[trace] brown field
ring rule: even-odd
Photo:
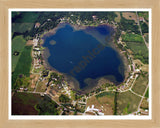
[[[142,71],[144,71],[148,72],[149,70],[149,65],[147,64],[145,64],[141,67]]]
[[[141,75],[140,75],[135,82],[132,88],[132,90],[136,93],[140,95],[143,95],[144,92],[148,83],[148,75],[143,76]]]
[[[125,92],[123,92],[118,94],[117,99],[117,114],[120,115],[122,114],[123,115],[129,114],[133,112],[137,111],[139,103],[140,103],[141,97],[137,97],[139,96],[133,94],[129,91]]]
[[[38,113],[38,111],[34,108],[36,104],[40,103],[39,102],[42,98],[39,94],[25,93],[14,93],[14,95],[12,97],[12,115],[37,115]]]
[[[121,16],[120,17],[120,12],[114,12],[118,15],[117,16],[115,19],[116,22],[120,22]]]
[[[44,79],[38,83],[36,90],[36,92],[45,92],[46,86],[46,85],[48,82],[48,80],[46,79]]]
[[[131,54],[134,53],[129,49],[126,50]]]
[[[33,44],[33,40],[28,40],[26,44],[28,46],[32,46]]]
[[[105,115],[113,115],[114,101],[114,97],[105,96],[96,98],[97,97],[93,96],[92,97],[88,99],[86,107],[86,109],[89,105],[91,107],[93,104],[95,108],[101,110],[104,114]]]
[[[39,76],[40,75],[31,74],[30,77],[31,80],[30,81],[31,84],[29,88],[31,89],[31,90],[35,88],[36,84],[37,80],[38,82]]]
[[[129,20],[133,20],[137,23],[138,23],[136,13],[132,12],[123,12],[122,15],[123,17]]]
[[[141,66],[142,65],[144,64],[138,59],[132,61],[134,62],[134,63]]]
[[[144,109],[148,109],[149,107],[149,101],[148,103],[147,98],[144,98],[141,104],[140,108]]]

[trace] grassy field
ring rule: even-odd
[[[129,49],[131,49],[132,53],[133,51],[134,59],[139,59],[142,61],[140,62],[147,63],[148,63],[148,53],[149,55],[148,50],[144,43],[130,42],[126,42],[128,50]]]
[[[39,94],[23,93],[15,93],[12,98],[12,115],[37,115],[38,113],[39,112],[35,109],[35,105],[39,103],[42,98],[41,97]]]
[[[27,77],[29,77],[30,73],[31,64],[32,60],[31,54],[32,46],[25,46],[23,52],[21,54],[15,69],[13,73],[12,74],[12,88],[18,88],[20,87],[16,85],[20,85],[20,83],[16,84],[18,83],[15,84],[15,83],[18,77],[20,81],[19,75],[22,74]]]
[[[115,21],[118,22],[120,22],[121,16],[120,17],[120,12],[115,12],[117,16],[116,18],[115,16]]]
[[[145,96],[147,98],[149,98],[149,88],[148,88],[146,93]]]
[[[143,43],[144,42],[142,36],[137,34],[125,33],[127,34],[123,34],[122,37],[122,41],[125,42],[136,42]]]
[[[138,12],[139,17],[144,17],[144,19],[148,21],[149,20],[149,16],[148,12]]]
[[[122,114],[125,115],[136,111],[138,107],[139,103],[141,99],[142,98],[135,95],[129,91],[125,92],[123,92],[118,94],[117,99],[117,114],[120,115]]]
[[[148,75],[144,76],[140,75],[135,82],[134,86],[133,86],[132,90],[138,94],[143,95],[144,92],[148,83]]]
[[[16,32],[23,33],[27,31],[29,31],[33,28],[34,24],[35,23],[12,23],[12,32]]]
[[[12,15],[13,21],[15,23],[34,23],[39,16],[41,14],[37,12],[19,12],[19,15],[17,16],[14,14],[17,12],[12,12],[13,17]]]
[[[149,43],[149,35],[147,34],[146,33],[144,37],[146,42]]]
[[[36,92],[45,92],[46,86],[44,82],[39,82],[37,88],[36,87]]]
[[[15,69],[14,74],[19,75],[20,74],[24,74],[25,76],[29,76],[30,72],[31,65],[32,59],[31,54],[32,46],[25,46],[25,47],[22,53],[21,54],[21,55]]]
[[[24,38],[22,37],[24,36],[16,36],[12,41],[12,70],[13,72],[15,68],[19,59],[20,55],[23,50],[23,49],[25,46],[26,42]],[[17,56],[14,56],[13,53],[16,51],[20,52],[21,53]]]
[[[102,93],[101,93],[95,96],[92,96],[92,97],[88,99],[87,103],[87,107],[90,106],[90,108],[93,104],[95,107],[96,108],[100,110],[102,110],[102,112],[106,115],[113,115],[114,113],[114,99],[115,93],[113,92],[104,92]]]

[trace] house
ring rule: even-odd
[[[94,15],[91,17],[95,20],[98,18],[96,17],[98,16]]]
[[[35,28],[39,28],[40,27],[40,23],[38,21],[35,25]]]
[[[144,23],[144,18],[143,17],[139,17],[139,21],[143,21]]]

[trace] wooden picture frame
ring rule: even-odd
[[[108,1],[110,0],[102,1],[85,1],[81,0],[75,1],[68,1],[60,0],[48,1],[50,0],[42,1],[43,0],[35,1],[6,1],[0,0],[0,14],[1,18],[0,27],[0,79],[1,83],[0,94],[0,102],[1,100],[0,109],[0,127],[4,128],[17,127],[15,128],[28,127],[68,127],[66,128],[73,127],[141,127],[146,127],[144,128],[151,127],[156,128],[160,127],[160,121],[159,117],[160,113],[159,107],[160,107],[160,94],[159,83],[160,85],[159,65],[160,61],[159,57],[159,43],[160,39],[159,34],[160,34],[159,29],[159,25],[160,19],[158,15],[160,11],[160,4],[159,0],[152,0],[132,1],[122,0]],[[9,95],[8,97],[9,90],[8,86],[9,82],[8,78],[9,64],[8,53],[9,43],[9,19],[8,12],[9,8],[122,8],[148,8],[152,9],[152,39],[152,66],[151,70],[152,70],[152,98],[152,119],[144,120],[131,120],[133,119],[127,120],[86,120],[9,120],[9,109],[8,105],[9,101]]]

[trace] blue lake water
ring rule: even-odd
[[[94,79],[105,76],[110,75],[114,77],[117,83],[123,82],[124,78],[124,68],[125,67],[121,66],[121,72],[120,69],[119,69],[123,62],[117,51],[107,45],[107,46],[101,45],[104,43],[108,43],[106,40],[106,36],[110,36],[110,34],[112,30],[109,26],[104,25],[96,27],[89,27],[85,29],[81,30],[74,30],[74,29],[71,25],[67,24],[62,24],[59,28],[54,35],[47,36],[42,38],[44,38],[44,42],[43,46],[48,48],[49,50],[50,55],[48,58],[48,62],[52,67],[60,72],[65,73],[72,76],[79,82],[80,86],[80,88],[85,88],[83,87],[88,86],[84,82],[85,79],[90,78]],[[49,42],[54,41],[57,43],[53,45]]]

